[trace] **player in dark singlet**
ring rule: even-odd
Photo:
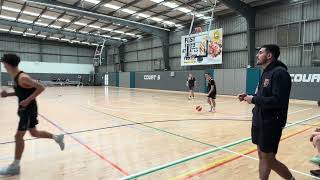
[[[189,89],[190,94],[189,95],[189,101],[192,97],[194,100],[194,89],[196,81],[195,76],[194,78],[192,74],[189,74],[189,76],[187,80],[187,84]]]
[[[20,162],[24,148],[24,141],[23,137],[27,131],[34,137],[41,138],[45,138],[54,139],[56,143],[60,146],[61,150],[65,149],[64,148],[64,135],[54,135],[48,132],[44,131],[37,130],[36,126],[38,123],[37,117],[38,115],[38,108],[36,100],[36,97],[44,91],[44,86],[38,82],[22,71],[19,70],[18,66],[20,62],[20,58],[14,54],[6,54],[0,59],[8,73],[14,80],[14,92],[10,93],[3,91],[0,94],[2,98],[10,96],[17,96],[19,104],[18,110],[18,114],[20,119],[17,131],[15,135],[15,158],[14,162],[4,169],[0,170],[0,175],[15,175],[20,173]]]
[[[208,81],[208,86],[207,84],[208,90],[208,95],[207,93],[208,100],[207,100],[210,106],[210,108],[209,112],[215,112],[216,102],[215,102],[217,90],[216,92],[216,86],[215,82],[212,77],[209,73],[207,73],[205,74]]]

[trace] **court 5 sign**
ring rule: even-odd
[[[296,82],[297,83],[301,82],[308,83],[319,83],[320,81],[320,74],[290,74],[291,78],[292,78],[292,82]]]
[[[144,80],[160,80],[160,75],[144,75]]]

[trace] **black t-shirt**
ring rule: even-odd
[[[188,85],[190,86],[194,86],[195,84],[195,78],[193,77],[189,78],[188,79]]]
[[[208,92],[210,92],[212,84],[214,87],[214,89],[212,93],[216,94],[216,88],[215,81],[212,79],[208,81]]]

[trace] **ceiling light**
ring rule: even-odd
[[[41,14],[27,11],[23,11],[23,15],[24,14],[32,16],[39,16]]]
[[[44,23],[40,22],[35,22],[36,25],[44,26],[48,26],[49,24]]]
[[[20,12],[20,9],[12,8],[13,7],[2,6],[2,9],[5,10],[15,12]]]
[[[34,36],[37,34],[31,33],[27,33],[26,31],[25,35]]]
[[[70,20],[61,18],[57,20],[59,21],[68,23],[72,22]]]
[[[80,22],[75,22],[74,24],[82,26],[86,26],[88,24]]]
[[[125,32],[116,30],[114,32],[122,34]]]
[[[137,12],[129,9],[124,8],[126,9],[122,9],[121,11],[131,14],[133,14]]]
[[[60,29],[62,27],[60,26],[54,25],[50,25],[51,28]]]
[[[144,18],[146,18],[150,17],[150,15],[142,13],[138,13],[140,14],[138,14],[136,15]]]
[[[180,5],[175,4],[177,3],[171,2],[166,2],[162,4],[164,5],[171,8],[175,8],[179,6]]]
[[[109,8],[114,9],[116,10],[121,8],[122,7],[118,6],[107,3],[107,4],[104,5],[104,6]]]
[[[180,7],[176,9],[178,10],[185,13],[190,13],[192,11],[189,9],[184,7]]]
[[[16,18],[8,16],[2,15],[0,15],[0,18],[5,19],[12,20],[16,20]]]
[[[0,31],[3,31],[8,32],[10,30],[8,29],[0,28]]]
[[[162,21],[163,19],[156,17],[151,17],[150,19],[158,22]]]
[[[83,0],[90,3],[96,4],[100,3],[100,1],[94,0]]]
[[[89,27],[99,29],[102,27],[94,25],[89,25]]]
[[[30,20],[20,19],[22,18],[18,19],[19,22],[28,23],[30,24],[34,22]]]
[[[24,32],[21,31],[11,30],[12,33],[22,34]]]
[[[45,38],[46,36],[47,35],[43,35],[39,34],[35,36]]]
[[[58,17],[54,17],[46,15],[41,15],[42,18],[51,19],[52,20],[56,20],[57,18]]]

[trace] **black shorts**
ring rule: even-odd
[[[209,98],[216,99],[216,94],[214,93],[212,93],[207,96]]]
[[[38,115],[38,111],[37,106],[36,104],[32,104],[25,108],[19,107],[18,111],[18,115],[20,118],[19,124],[18,127],[18,131],[26,131],[31,128],[35,128],[38,123],[37,117]]]
[[[194,85],[189,85],[188,88],[189,86],[189,90],[193,90],[194,89]]]
[[[282,128],[280,127],[276,127],[268,125],[266,125],[260,128],[256,126],[252,126],[251,131],[252,142],[258,146],[262,152],[267,153],[272,153],[276,154],[278,150],[278,146],[281,138],[282,132]]]

